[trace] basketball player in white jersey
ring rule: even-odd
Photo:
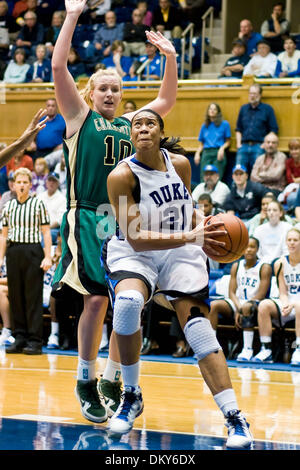
[[[286,242],[288,250],[288,255],[282,257],[277,260],[274,265],[274,270],[277,280],[279,292],[279,299],[272,298],[264,300],[259,304],[258,311],[258,321],[261,349],[259,353],[252,359],[254,362],[269,363],[273,363],[272,350],[272,324],[283,327],[290,321],[295,319],[296,329],[296,348],[291,358],[291,364],[295,366],[300,366],[300,230],[293,228],[287,232]]]
[[[164,126],[161,117],[150,109],[137,112],[132,121],[132,141],[136,150],[136,154],[123,160],[108,176],[108,194],[120,227],[120,233],[107,242],[107,251],[103,255],[103,261],[106,265],[114,310],[113,315],[113,327],[116,334],[120,354],[124,391],[120,405],[109,424],[110,433],[123,434],[131,431],[135,418],[143,412],[143,401],[139,381],[141,337],[140,326],[141,313],[146,302],[150,300],[158,285],[157,297],[176,312],[187,341],[198,358],[200,370],[218,405],[225,417],[228,434],[227,446],[231,448],[246,448],[252,445],[252,439],[246,419],[239,410],[231,383],[225,358],[208,319],[208,281],[207,258],[201,247],[204,238],[205,246],[217,249],[222,243],[212,239],[221,234],[218,224],[213,224],[211,232],[204,228],[203,220],[193,229],[192,224],[195,213],[190,190],[191,170],[188,158],[177,153],[183,150],[177,144],[178,140],[162,139]]]
[[[250,237],[248,245],[243,258],[233,264],[231,268],[229,287],[229,298],[220,299],[211,302],[210,320],[214,329],[217,330],[219,315],[232,319],[237,328],[243,328],[243,347],[241,352],[237,357],[237,361],[242,362],[247,362],[251,360],[253,356],[253,346],[254,328],[257,324],[257,306],[259,302],[267,297],[270,286],[272,274],[272,270],[271,265],[258,259],[259,242],[255,237]]]

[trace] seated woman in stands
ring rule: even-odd
[[[300,51],[296,49],[296,40],[292,37],[287,37],[284,42],[284,51],[279,54],[277,58],[277,63],[275,73],[275,77],[283,78],[286,77],[296,77],[300,76]]]

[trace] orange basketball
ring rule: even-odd
[[[226,243],[225,247],[218,247],[214,248],[220,253],[215,255],[207,254],[208,257],[220,263],[230,263],[240,258],[244,253],[248,245],[249,237],[248,231],[244,223],[235,215],[221,213],[211,217],[205,221],[205,225],[222,221],[225,226],[219,226],[216,230],[226,230],[227,234],[216,238],[216,240]],[[204,246],[203,250],[206,252]]]

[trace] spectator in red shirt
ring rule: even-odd
[[[32,158],[28,155],[25,154],[25,150],[23,150],[18,153],[8,162],[6,166],[7,172],[7,176],[9,176],[11,172],[15,172],[15,170],[21,167],[25,167],[29,169],[31,171],[33,171],[33,162]]]
[[[286,175],[287,185],[283,192],[279,195],[278,200],[290,208],[294,208],[296,203],[296,198],[298,189],[300,186],[300,140],[295,138],[289,141],[289,154],[290,158],[286,159]]]

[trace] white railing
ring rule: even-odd
[[[202,17],[202,37],[201,58],[201,66],[204,62],[206,47],[207,45],[205,40],[207,34],[208,40],[208,46],[211,47],[212,41],[213,21],[213,15],[214,9],[213,7],[209,7]],[[207,33],[207,27],[206,23],[208,19],[209,23],[208,30],[208,36]]]
[[[192,42],[194,33],[194,24],[190,23],[182,33],[181,42],[182,45],[181,50],[181,65],[180,78],[183,79],[184,77],[184,71],[188,69],[188,76],[190,76],[192,69],[193,46]],[[186,51],[187,36],[188,38],[188,61],[187,63],[185,59]]]

